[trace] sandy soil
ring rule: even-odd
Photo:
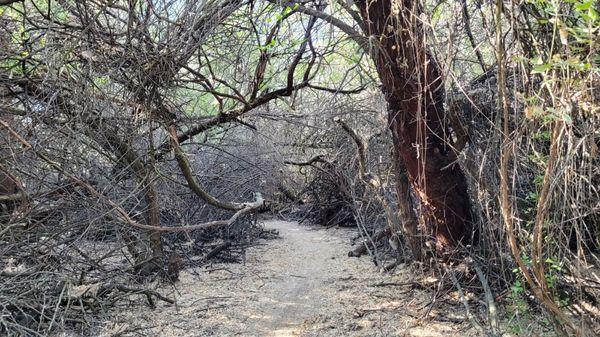
[[[265,227],[279,231],[281,238],[262,242],[248,251],[245,263],[213,265],[210,273],[202,269],[184,271],[175,290],[164,294],[177,299],[177,305],[160,304],[153,310],[135,305],[131,310],[112,314],[96,334],[100,336],[190,336],[278,336],[464,336],[475,335],[458,311],[436,308],[429,293],[410,286],[411,270],[400,268],[391,275],[378,272],[369,258],[348,258],[351,229],[313,229],[290,222],[270,220],[264,223]],[[401,285],[381,285],[394,282]]]

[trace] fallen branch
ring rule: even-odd
[[[372,242],[376,244],[376,243],[385,238],[386,238],[391,235],[391,228],[389,227],[385,227],[387,228],[381,230],[373,235],[370,240],[365,241],[353,250],[351,250],[348,254],[349,257],[359,257],[363,255],[367,252],[369,242]]]
[[[290,165],[301,166],[309,166],[316,162],[322,162],[320,163],[326,162],[322,157],[322,155],[316,155],[308,160],[308,161],[301,162],[289,161],[284,161],[284,164]]]
[[[421,286],[419,283],[410,281],[412,282],[385,282],[370,284],[366,286],[371,287],[377,287],[396,286],[407,286],[409,285],[413,287],[417,287]]]
[[[216,256],[217,255],[222,251],[228,248],[232,245],[231,242],[227,241],[229,242],[225,242],[219,245],[214,248],[203,257],[203,260],[209,260]]]
[[[454,273],[454,270],[448,270],[451,268],[446,267],[446,272],[449,274],[452,281],[457,290],[462,303],[466,311],[466,315],[473,327],[480,331],[481,335],[488,335],[486,330],[478,321],[474,314],[472,313],[471,308],[460,284]]]
[[[196,225],[176,227],[157,226],[147,225],[140,223],[134,219],[119,205],[98,191],[91,185],[67,172],[57,163],[53,161],[43,153],[34,149],[30,144],[15,131],[5,122],[0,119],[0,125],[7,129],[11,135],[17,139],[23,146],[30,150],[51,167],[64,175],[76,184],[86,189],[90,194],[103,200],[112,207],[118,214],[121,219],[133,227],[160,232],[186,232],[233,224],[237,219],[246,214],[257,210],[264,205],[264,200],[260,193],[256,193],[254,202],[240,204],[240,208],[229,220],[222,220],[212,221]]]
[[[108,293],[114,290],[117,290],[121,292],[139,294],[145,295],[147,299],[149,306],[153,308],[155,307],[153,296],[165,302],[170,304],[174,304],[175,300],[169,298],[164,296],[157,292],[149,289],[132,287],[119,284],[107,284],[102,286],[101,286],[97,293],[101,296]]]
[[[499,330],[497,314],[497,309],[494,301],[494,297],[486,277],[485,275],[477,263],[473,260],[471,264],[475,270],[478,277],[483,288],[487,305],[488,314],[488,318],[490,323],[492,335],[496,336]]]

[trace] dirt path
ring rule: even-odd
[[[265,222],[265,227],[279,231],[281,238],[267,241],[249,250],[245,264],[225,264],[212,267],[216,270],[210,273],[201,270],[195,275],[189,271],[183,272],[176,293],[169,295],[177,299],[177,306],[161,304],[153,312],[143,308],[117,315],[103,326],[100,336],[109,336],[133,330],[137,336],[276,336],[467,336],[465,324],[459,323],[463,318],[426,309],[432,300],[425,292],[405,286],[377,286],[385,282],[404,283],[409,275],[402,271],[391,276],[378,273],[369,258],[347,258],[351,231],[342,229],[316,230],[290,222],[271,220]],[[419,319],[425,314],[443,316],[444,322]]]

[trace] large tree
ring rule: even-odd
[[[447,252],[461,243],[470,243],[476,235],[473,223],[466,179],[457,162],[457,149],[452,146],[453,142],[446,118],[446,111],[443,104],[445,95],[444,84],[439,68],[429,51],[421,16],[423,12],[421,0],[358,0],[353,3],[338,0],[337,5],[341,6],[363,32],[358,31],[344,20],[320,10],[311,8],[306,5],[296,6],[299,12],[319,18],[335,26],[357,42],[372,59],[376,67],[388,105],[389,126],[392,132],[396,164],[400,217],[405,235],[417,259],[421,256],[419,235],[411,207],[407,201],[409,193],[400,171],[406,170],[412,189],[419,200],[420,206],[419,223],[423,233],[434,238],[437,253]],[[359,9],[354,11],[353,4]]]
[[[443,81],[436,62],[428,50],[421,18],[422,8],[420,1],[406,0],[362,0],[355,2],[361,13],[363,31],[369,36],[371,55],[376,66],[388,105],[389,125],[392,131],[394,147],[398,154],[398,159],[403,161],[414,191],[420,200],[422,213],[421,222],[425,232],[435,237],[436,247],[440,250],[446,250],[460,242],[468,242],[473,237],[473,227],[471,219],[470,204],[465,177],[457,163],[445,117]]]

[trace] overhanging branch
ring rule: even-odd
[[[171,141],[171,146],[174,151],[175,158],[179,167],[182,172],[187,183],[190,188],[197,196],[201,198],[209,204],[219,208],[236,211],[244,208],[244,204],[232,203],[219,200],[208,193],[194,175],[191,169],[187,156],[182,150],[178,141],[177,132],[175,126],[171,125],[168,129]]]
[[[104,201],[116,211],[120,219],[129,225],[136,228],[148,230],[155,232],[186,232],[211,228],[233,224],[237,219],[246,214],[257,210],[263,206],[265,202],[260,193],[255,193],[255,201],[248,203],[240,204],[240,209],[230,218],[226,220],[219,220],[202,223],[197,225],[174,227],[145,225],[132,218],[122,207],[112,200],[101,193],[88,183],[74,176],[63,169],[60,164],[52,160],[45,154],[33,148],[33,146],[22,137],[4,121],[0,119],[0,126],[4,127],[12,136],[28,150],[30,150],[37,156],[49,165],[50,167],[59,172],[76,184],[86,189],[92,195]]]
[[[282,6],[287,6],[295,8],[298,12],[318,18],[326,22],[331,24],[339,29],[345,33],[366,51],[370,51],[369,43],[369,39],[362,34],[351,26],[339,19],[333,16],[322,11],[307,7],[292,1],[284,2],[278,2],[274,0],[269,1],[273,3]]]

